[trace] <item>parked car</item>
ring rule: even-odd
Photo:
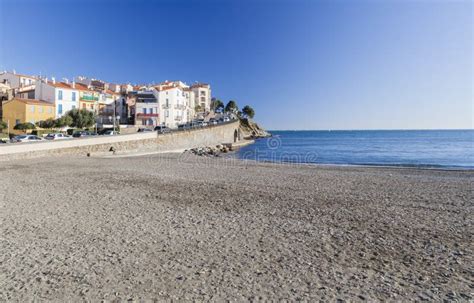
[[[138,132],[151,132],[154,130],[147,128],[140,128],[139,127]]]
[[[182,123],[184,124],[179,124],[178,127],[179,130],[190,129],[192,127],[191,123]]]
[[[154,131],[158,131],[157,132],[162,134],[171,132],[170,128],[166,127],[168,126],[161,125],[160,126],[156,126],[154,129]]]
[[[119,134],[117,131],[109,130],[108,130],[104,132],[103,131],[102,135],[110,136],[114,135],[118,135]]]
[[[217,120],[213,118],[211,118],[208,123],[210,125],[214,125],[218,124]]]
[[[50,133],[44,138],[47,140],[58,140],[71,139],[71,137],[63,134],[61,133]]]
[[[42,140],[43,139],[35,135],[19,135],[14,137],[9,141],[13,143],[30,142],[37,142]]]
[[[94,132],[84,131],[77,131],[73,133],[72,137],[77,138],[92,136],[96,136],[98,134]]]
[[[223,117],[222,120],[222,122],[229,122],[230,120],[230,118],[228,117]]]

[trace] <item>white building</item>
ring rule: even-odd
[[[190,88],[193,93],[194,100],[194,104],[195,106],[199,105],[199,108],[200,106],[202,112],[210,112],[211,108],[211,89],[209,84],[203,83],[196,83],[190,86]]]
[[[196,105],[200,104],[201,110],[201,115],[205,112],[209,112],[210,110],[211,94],[210,85],[206,84],[198,83],[190,87],[185,83],[181,81],[166,81],[150,88],[151,89],[159,103],[159,124],[174,128],[181,124],[188,122],[196,118]]]
[[[55,104],[56,111],[55,115],[57,119],[68,111],[75,108],[78,108],[79,104],[79,90],[75,88],[75,83],[56,82],[56,81],[53,77],[52,80],[44,79],[37,81],[35,92],[36,99],[43,100],[47,102]]]
[[[187,85],[180,81],[175,81],[171,82],[167,81],[155,86],[152,89],[159,103],[159,120],[161,125],[165,125],[171,128],[175,128],[179,125],[191,121],[194,117],[194,111],[191,102],[192,93]]]
[[[0,83],[4,84],[9,85],[12,90],[12,95],[19,98],[26,99],[35,99],[35,86],[37,79],[37,77],[19,74],[14,71],[10,72],[5,71],[0,74]]]

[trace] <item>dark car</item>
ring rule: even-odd
[[[77,138],[93,136],[95,136],[98,134],[94,132],[84,131],[77,131],[73,133],[72,137]]]
[[[178,130],[184,130],[192,128],[192,124],[190,123],[182,123],[184,124],[179,124],[178,126]]]
[[[167,133],[168,133],[172,130],[166,126],[162,125],[158,126],[157,125],[154,129],[154,131],[158,131],[157,132],[162,134]]]
[[[139,127],[138,132],[151,132],[154,130],[147,128],[140,128]]]

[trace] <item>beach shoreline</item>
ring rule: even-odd
[[[61,157],[10,161],[0,168],[0,222],[0,301],[20,301],[33,298],[56,301],[73,300],[251,300],[404,300],[472,300],[472,229],[474,213],[472,183],[473,171],[430,170],[413,168],[325,165],[287,165],[173,153],[116,157]]]

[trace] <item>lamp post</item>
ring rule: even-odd
[[[113,101],[114,105],[114,109],[113,122],[113,132],[115,133],[116,128],[115,124],[116,125],[116,100]]]

